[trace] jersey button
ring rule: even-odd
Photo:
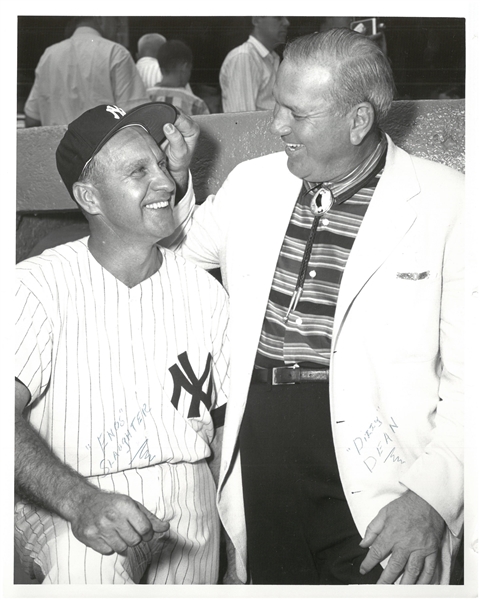
[[[311,270],[309,273],[310,277],[312,278],[316,277],[316,272],[315,270]]]
[[[295,321],[295,322],[297,325],[301,325],[303,322],[302,318],[298,317]]]

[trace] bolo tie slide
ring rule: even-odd
[[[310,204],[310,209],[314,215],[314,219],[309,234],[294,292],[291,299],[284,321],[287,322],[292,311],[295,310],[302,294],[307,270],[319,221],[322,216],[331,209],[334,203],[334,198],[331,190],[320,183],[321,187],[315,193],[312,198]],[[311,193],[311,189],[306,193]]]

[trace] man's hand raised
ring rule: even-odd
[[[188,173],[191,161],[200,132],[199,126],[190,117],[179,111],[179,114],[174,124],[166,124],[163,129],[167,139],[161,146],[167,155],[169,171],[177,184],[177,199],[182,198],[188,188]]]

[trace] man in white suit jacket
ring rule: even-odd
[[[271,130],[285,141],[285,151],[238,164],[215,197],[208,197],[187,224],[182,253],[207,268],[221,267],[223,282],[230,296],[231,388],[226,418],[218,500],[221,518],[234,549],[236,575],[227,577],[228,582],[345,584],[358,583],[447,584],[463,531],[463,336],[463,242],[462,219],[463,175],[447,167],[408,155],[380,131],[379,120],[390,108],[394,86],[388,62],[372,41],[349,30],[334,30],[302,37],[288,45],[275,84],[276,106]],[[312,282],[329,269],[341,271],[337,288],[326,275],[319,289],[334,298],[334,313],[316,314],[316,295],[301,304]],[[309,257],[293,229],[316,217],[317,235],[338,235],[335,242],[316,237]],[[355,242],[337,252],[341,259],[328,263],[348,229]],[[310,216],[302,191],[313,187]],[[297,281],[297,271],[303,261],[307,275]],[[274,385],[276,379],[296,382],[292,385]],[[289,354],[282,368],[274,359]],[[344,200],[342,184],[354,195]],[[304,341],[290,344],[292,332]],[[281,262],[286,254],[296,267]],[[350,212],[341,216],[342,201]],[[276,297],[286,294],[287,304]],[[321,344],[312,334],[323,336]]]

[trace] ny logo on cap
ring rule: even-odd
[[[118,119],[119,119],[126,114],[124,110],[114,105],[111,105],[107,106],[106,111],[111,112],[117,120]]]

